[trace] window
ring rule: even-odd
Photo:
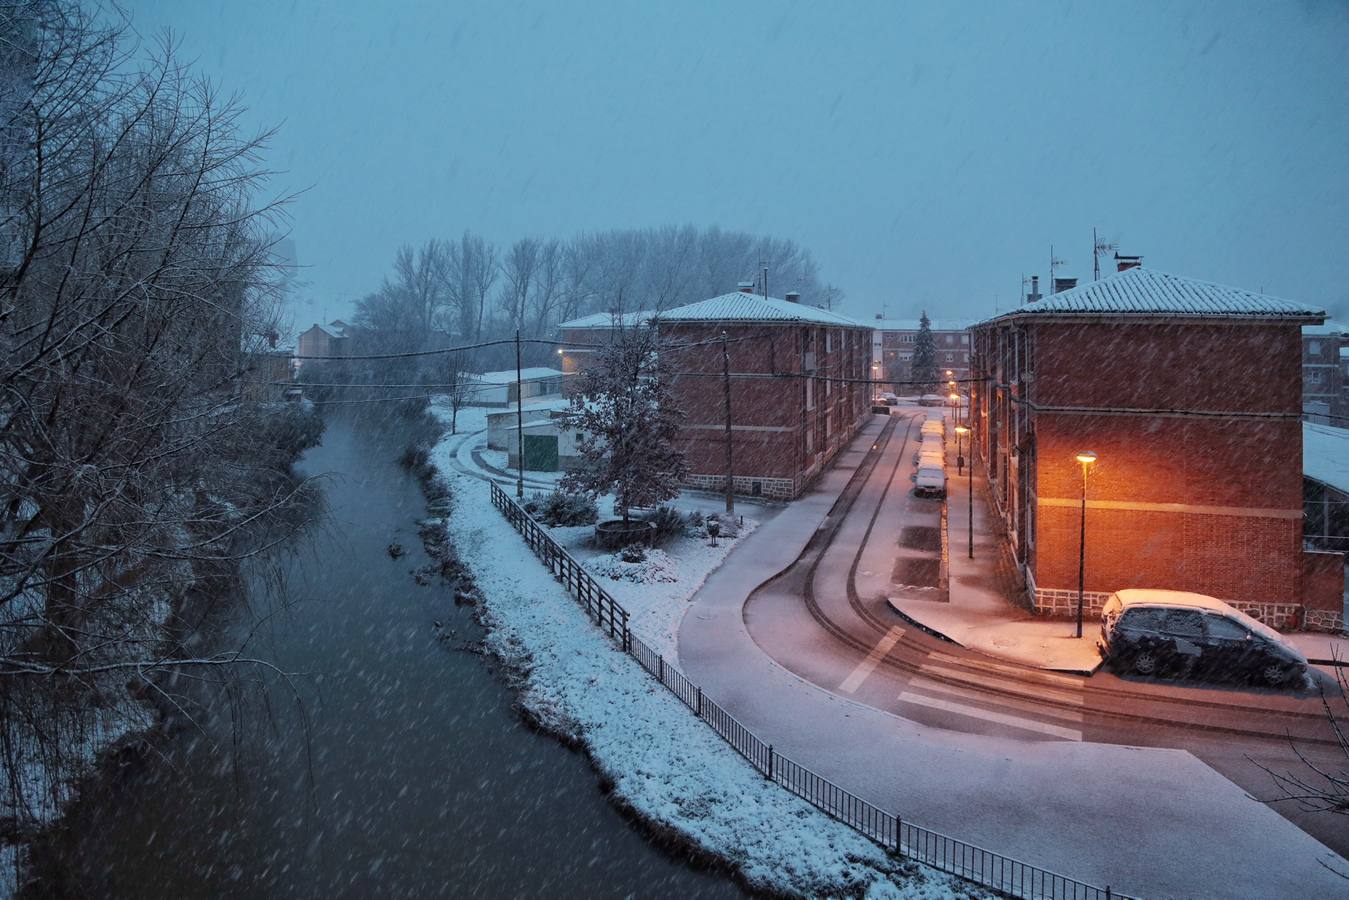
[[[1198,638],[1203,636],[1203,620],[1200,612],[1188,610],[1166,610],[1163,630],[1170,634],[1186,638]]]
[[[1245,640],[1249,635],[1248,630],[1240,624],[1226,617],[1214,616],[1205,616],[1209,635],[1214,638],[1224,640]]]
[[[1321,384],[1323,380],[1322,375],[1323,373],[1318,369],[1312,369],[1307,372],[1307,381],[1311,384]]]
[[[960,342],[962,346],[968,346],[969,342],[969,334],[961,334],[960,338]]]
[[[833,332],[830,330],[825,330],[825,352],[830,354],[833,350]]]
[[[1312,356],[1319,356],[1321,353],[1321,342],[1317,341],[1310,341],[1307,346],[1308,354]]]
[[[951,363],[954,359],[954,354],[949,352],[944,353],[944,362]]]
[[[813,410],[814,406],[813,387],[813,379],[809,378],[804,378],[803,383],[805,394],[805,410]]]
[[[1160,630],[1162,623],[1162,610],[1151,608],[1136,608],[1127,611],[1121,619],[1118,627],[1133,631],[1155,631]]]
[[[915,340],[915,335],[911,334],[902,334],[899,339],[903,343],[913,343]]]

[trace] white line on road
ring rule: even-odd
[[[957,664],[976,669],[996,671],[1031,680],[1042,680],[1047,683],[1058,684],[1071,689],[1082,688],[1085,680],[1079,676],[1069,675],[1031,667],[1007,665],[980,658],[955,656],[938,652],[931,652],[928,657],[942,664]]]
[[[980,708],[988,707],[998,709],[1009,715],[1028,714],[1032,717],[1071,726],[1080,726],[1083,721],[1083,710],[1046,709],[1044,705],[1033,700],[1001,696],[993,697],[967,686],[960,686],[946,682],[915,676],[909,680],[906,686],[908,690]]]
[[[1080,706],[1086,705],[1082,690],[1072,691],[1054,688],[1039,683],[1020,683],[1006,676],[982,676],[978,673],[926,662],[922,667],[922,671],[926,673],[937,674],[964,684],[979,687],[985,687],[998,692],[1007,693],[1038,700],[1050,700]]]
[[[865,659],[857,665],[850,675],[840,684],[839,689],[848,693],[853,693],[874,670],[885,655],[889,653],[904,633],[904,629],[894,625],[880,639]]]
[[[1074,741],[1079,741],[1083,738],[1080,729],[1072,729],[1038,721],[1003,714],[995,711],[971,707],[905,691],[897,697],[900,702],[952,713],[993,723],[1048,735]]]

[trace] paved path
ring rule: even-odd
[[[838,586],[859,571],[868,536],[894,534],[887,501],[908,504],[908,483],[893,472],[908,448],[892,439],[867,460],[884,422],[878,417],[810,493],[743,543],[698,593],[679,631],[679,659],[686,673],[711,696],[781,752],[870,801],[915,822],[1039,866],[1138,896],[1342,896],[1346,883],[1320,863],[1349,872],[1346,862],[1186,751],[1081,742],[1093,726],[1083,708],[1084,680],[971,664],[967,653],[905,626],[884,608],[884,599]],[[805,600],[807,596],[828,621],[845,623],[837,634],[824,630]],[[836,502],[860,466],[847,513]],[[757,643],[751,629],[796,670],[781,665]],[[911,662],[895,666],[895,654],[907,655]],[[1008,675],[1018,682],[1009,698]],[[1002,694],[990,704],[989,690]]]

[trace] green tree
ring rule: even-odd
[[[911,378],[922,392],[929,392],[936,388],[938,380],[935,343],[929,318],[924,310],[920,320],[920,328],[915,340],[911,372]]]

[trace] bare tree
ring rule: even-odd
[[[498,275],[499,269],[496,249],[481,237],[466,231],[459,240],[447,245],[444,274],[445,294],[456,320],[458,333],[463,337],[481,338],[488,297]]]
[[[266,271],[280,204],[256,201],[267,177],[259,162],[265,136],[240,129],[241,107],[179,65],[167,41],[140,65],[119,24],[101,26],[71,2],[0,6],[20,49],[0,85],[0,132],[8,137],[0,167],[0,227],[12,250],[0,274],[0,712],[0,740],[8,769],[62,758],[61,734],[33,727],[44,716],[77,718],[96,695],[136,716],[128,684],[173,704],[156,675],[171,669],[223,670],[246,662],[240,650],[207,658],[193,657],[178,641],[177,601],[195,584],[254,557],[284,535],[263,536],[267,522],[281,525],[299,490],[285,473],[290,456],[267,436],[309,440],[304,429],[276,428],[272,409],[242,400],[241,379],[251,353],[265,351],[276,324]],[[11,806],[20,819],[33,811],[17,780],[11,779]],[[54,786],[71,774],[47,769]]]

